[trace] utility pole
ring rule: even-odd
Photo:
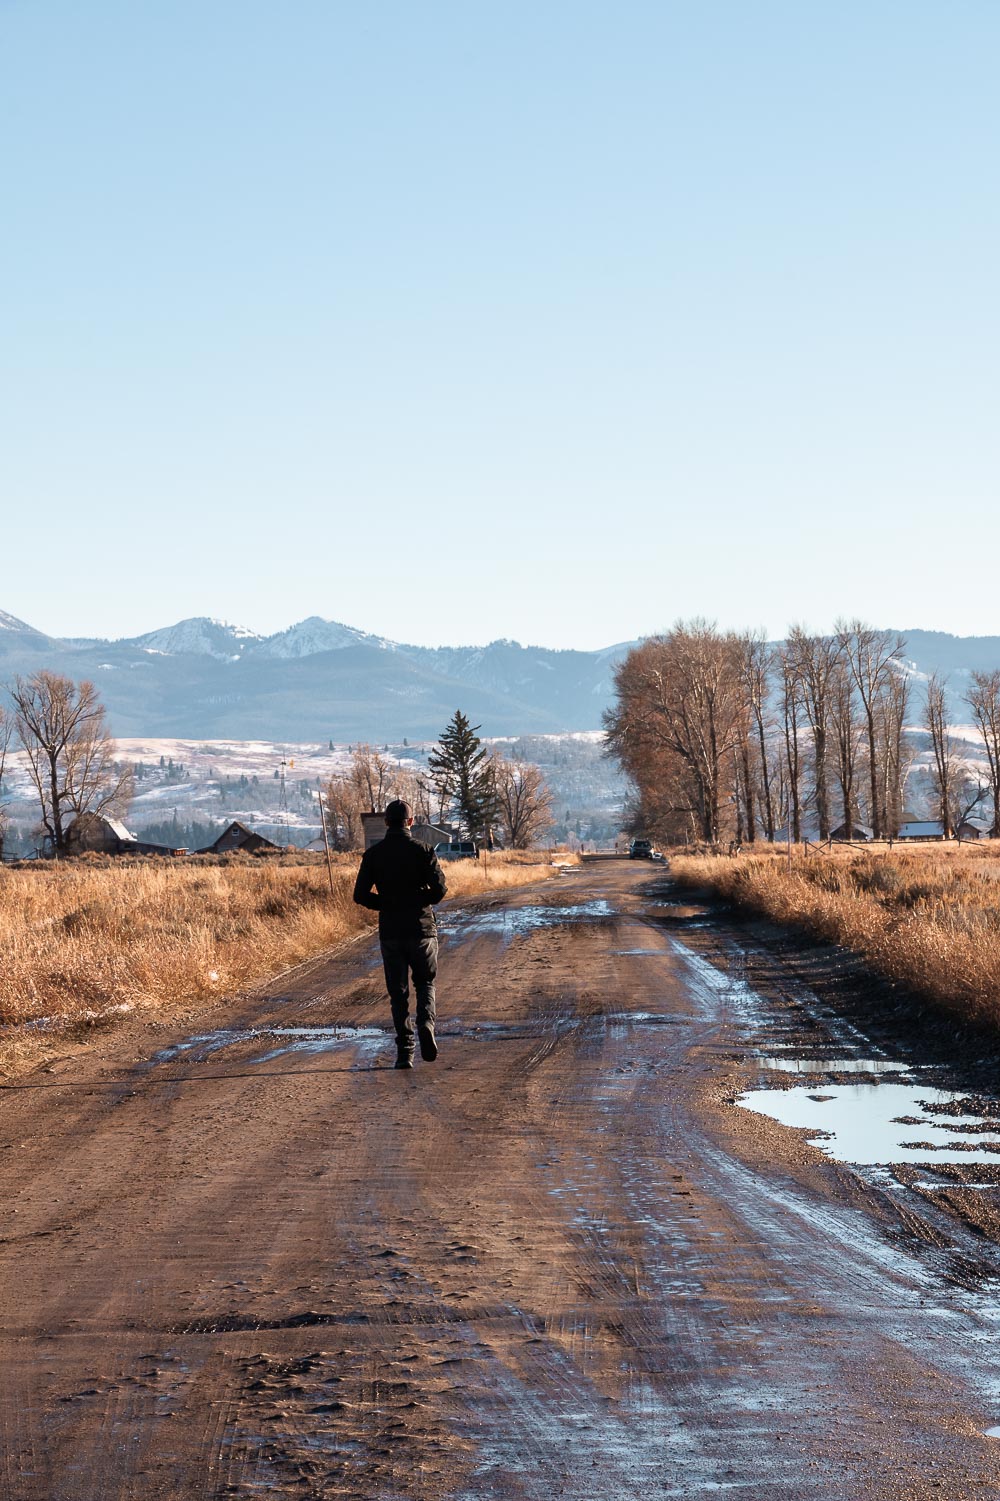
[[[320,798],[320,811],[322,832],[326,854],[331,897],[335,897],[335,887],[332,863],[332,857],[326,822],[323,796],[321,789]]]

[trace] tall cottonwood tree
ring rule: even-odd
[[[74,819],[85,813],[123,815],[132,797],[133,769],[116,764],[114,742],[108,730],[105,712],[92,682],[74,683],[71,679],[44,669],[25,678],[17,677],[10,691],[16,733],[40,802],[42,827],[56,856],[68,850],[68,831]]]
[[[759,778],[759,803],[766,840],[773,842],[775,835],[774,803],[768,741],[771,728],[769,713],[769,674],[772,662],[771,655],[763,632],[747,632],[740,639],[740,670],[743,696],[748,719],[747,739],[755,742],[755,757]],[[746,779],[750,779],[748,753]]]
[[[932,755],[932,778],[939,817],[945,838],[951,837],[954,830],[954,806],[960,769],[956,743],[948,731],[946,703],[946,681],[935,673],[927,681],[924,714],[924,727],[930,736]]]
[[[887,796],[899,698],[897,669],[905,644],[902,638],[855,619],[836,628],[838,641],[850,668],[860,707],[867,740],[869,783],[869,816],[875,838],[881,838],[887,830],[887,802],[899,800]],[[896,773],[900,772],[899,759],[896,755]]]
[[[842,815],[842,825],[850,838],[859,819],[858,788],[861,730],[856,713],[853,680],[848,662],[841,652],[830,687],[831,739],[832,742],[834,774],[838,785]]]
[[[987,672],[973,672],[972,685],[965,697],[983,741],[987,763],[989,788],[993,804],[992,838],[1000,838],[1000,669]]]
[[[723,809],[734,785],[733,759],[744,717],[740,679],[738,638],[721,634],[714,625],[698,620],[679,624],[666,635],[651,638],[630,652],[615,671],[616,703],[604,718],[608,745],[640,792],[640,804],[654,831],[653,811],[667,837],[689,817],[698,837],[716,844],[722,831]]]
[[[905,740],[905,727],[910,695],[911,681],[908,675],[894,662],[880,691],[877,711],[879,771],[880,825],[882,836],[892,838],[898,833],[903,814],[903,792],[913,756],[912,748]]]
[[[13,721],[10,714],[0,704],[0,795],[3,790],[3,780],[6,768],[6,760],[14,729]],[[7,815],[5,805],[0,801],[0,856],[2,856],[7,829]]]
[[[786,791],[785,802],[786,829],[790,829],[792,840],[797,843],[802,839],[802,824],[803,721],[805,717],[802,699],[802,687],[793,653],[786,643],[778,657],[778,668],[780,675],[780,693],[784,746],[784,764]]]
[[[526,850],[536,843],[552,822],[552,801],[539,767],[528,761],[496,755],[492,757],[492,781],[496,796],[497,816],[505,848]]]
[[[797,676],[801,691],[801,698],[811,731],[813,764],[813,780],[816,816],[820,839],[828,839],[831,832],[830,767],[830,732],[832,703],[837,673],[841,657],[841,646],[836,637],[809,634],[800,626],[794,626],[789,633],[787,647],[792,669]]]

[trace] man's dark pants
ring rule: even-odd
[[[409,1012],[409,979],[411,971],[416,999],[416,1022],[418,1029],[434,1024],[436,1015],[435,998],[435,980],[437,971],[438,939],[432,936],[383,936],[380,940],[384,971],[398,1046],[412,1052],[414,1041],[413,1025]]]

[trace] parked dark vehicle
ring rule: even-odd
[[[636,838],[632,840],[629,853],[631,859],[653,859],[654,853],[651,841],[647,839]]]
[[[468,858],[479,858],[479,848],[475,841],[464,841],[442,842],[434,845],[434,852],[439,861]]]

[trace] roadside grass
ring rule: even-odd
[[[378,917],[352,902],[358,855],[335,856],[333,893],[324,860],[274,862],[242,856],[209,862],[148,858],[131,861],[94,858],[0,870],[0,1070],[22,1063],[44,1038],[107,1024],[137,1011],[159,1016],[227,997],[373,927]],[[531,883],[557,873],[548,852],[494,854],[478,861],[447,862],[448,897],[461,901]]]
[[[917,849],[839,850],[809,855],[797,847],[790,865],[783,847],[736,858],[672,855],[670,869],[680,885],[708,887],[741,908],[805,931],[813,938],[841,945],[864,957],[877,973],[906,987],[960,1027],[1000,1031],[1000,850],[996,846],[938,845]]]

